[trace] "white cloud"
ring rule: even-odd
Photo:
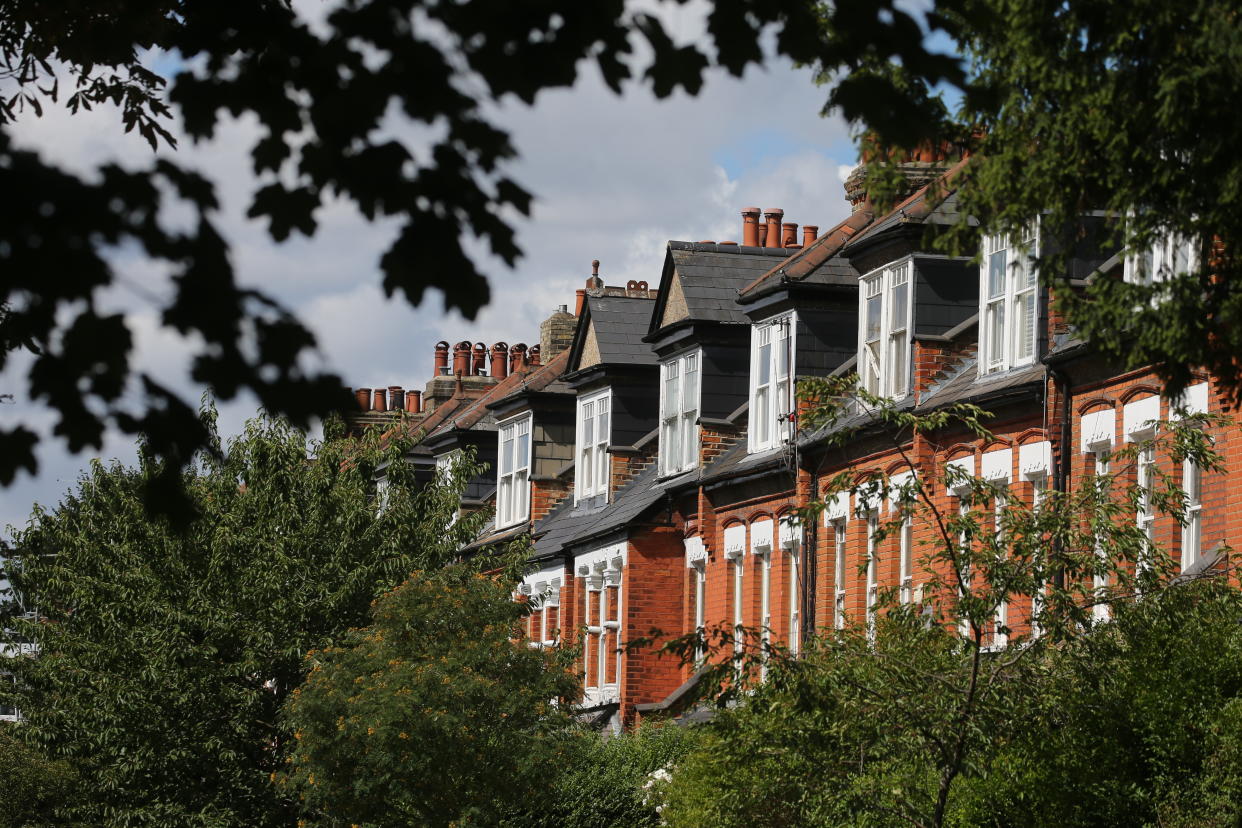
[[[320,212],[317,236],[274,245],[262,224],[244,217],[255,184],[247,151],[258,128],[248,119],[224,123],[214,141],[197,146],[184,141],[174,158],[216,180],[224,205],[219,223],[230,242],[240,281],[271,293],[298,313],[317,335],[322,360],[351,384],[419,386],[430,377],[432,345],[439,340],[536,342],[539,322],[561,303],[571,306],[596,257],[609,284],[635,279],[658,283],[666,240],[739,239],[742,206],[783,207],[787,220],[828,229],[848,213],[840,183],[855,159],[844,122],[819,118],[825,92],[813,84],[810,72],[773,60],[765,68],[752,67],[740,81],[715,71],[699,97],[678,94],[662,102],[636,87],[619,98],[607,90],[593,69],[586,70],[574,89],[545,91],[532,109],[511,103],[495,108],[521,154],[508,173],[537,196],[532,217],[517,224],[524,259],[512,270],[486,255],[479,260],[491,282],[492,302],[473,323],[443,309],[439,296],[430,292],[419,308],[383,298],[377,262],[394,230],[393,224],[367,224],[350,204],[330,201]],[[120,159],[128,166],[147,165],[152,155],[143,141],[122,134],[115,112],[102,110],[73,116],[57,111],[17,126],[15,141],[75,170],[86,171],[102,161]],[[183,357],[190,345],[161,330],[137,294],[117,290],[112,300],[131,315],[139,334],[137,358],[196,401],[199,392],[187,379]],[[0,525],[27,513],[32,500],[54,502],[86,458],[66,456],[60,443],[48,443],[41,452],[45,468],[37,478],[0,491]],[[160,271],[117,254],[128,281],[158,295],[168,287]],[[222,408],[222,424],[235,429],[254,408],[245,400]],[[131,455],[128,438],[111,436],[102,453]],[[384,130],[418,141],[418,130],[393,121]],[[20,392],[22,378],[10,369],[0,379],[6,388]],[[18,404],[9,416],[38,416],[40,408]]]

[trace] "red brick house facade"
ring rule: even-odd
[[[841,473],[883,472],[894,487],[917,476],[942,512],[957,509],[955,492],[935,489],[945,464],[1007,486],[1027,503],[1046,490],[1069,490],[1106,463],[1110,449],[1141,438],[1175,413],[1151,371],[1119,372],[1056,318],[1018,240],[983,237],[981,257],[946,257],[928,243],[940,227],[968,219],[958,214],[952,183],[965,162],[920,158],[909,180],[922,185],[890,212],[876,215],[854,175],[847,185],[854,213],[826,233],[784,222],[781,210],[744,209],[741,242],[669,242],[656,284],[607,287],[596,273],[579,292],[573,315],[564,308],[545,324],[537,348],[459,344],[450,371],[447,342],[437,353],[434,378],[423,398],[437,406],[403,405],[427,434],[410,460],[430,468],[448,452],[472,444],[491,468],[472,484],[464,508],[492,505],[497,515],[477,546],[531,533],[531,570],[520,590],[536,605],[528,629],[533,647],[581,642],[582,714],[614,729],[674,707],[694,668],[657,654],[655,645],[627,649],[623,644],[657,630],[670,637],[715,624],[742,624],[795,651],[809,632],[869,618],[879,590],[895,587],[904,601],[922,601],[925,578],[918,551],[934,534],[920,522],[877,545],[868,527],[891,507],[891,498],[858,492],[832,496],[815,526],[792,521],[789,512],[823,493],[827,481]],[[963,430],[900,439],[866,426],[842,446],[799,426],[794,384],[800,377],[854,374],[869,391],[917,413],[967,401],[993,412],[987,444]],[[1217,548],[1242,535],[1242,494],[1222,476],[1151,457],[1194,492],[1189,525],[1140,513],[1134,519],[1188,570],[1210,565]],[[1133,258],[1083,247],[1067,258],[1071,278],[1133,278]],[[1185,410],[1232,414],[1208,376],[1178,401]],[[1231,426],[1214,429],[1215,445],[1231,468],[1242,464],[1242,432]],[[1014,635],[1028,634],[1030,606],[1013,605],[998,622]]]

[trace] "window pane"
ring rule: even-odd
[[[1016,359],[1028,359],[1034,354],[1036,330],[1035,307],[1035,294],[1032,292],[1018,298],[1017,305],[1017,312],[1018,316],[1016,334],[1018,338],[1016,349]]]
[[[1005,328],[1005,308],[1003,301],[994,303],[988,307],[989,318],[990,336],[988,345],[989,349],[989,357],[988,361],[990,365],[998,365],[1002,363],[1004,358]]]
[[[665,379],[663,391],[663,405],[666,412],[671,413],[677,411],[680,403],[678,396],[679,381],[678,383],[678,363],[675,361],[665,366]]]
[[[906,369],[908,358],[908,352],[905,332],[891,337],[889,356],[890,360],[889,373],[890,395],[895,396],[903,395],[907,391]]]
[[[699,372],[697,366],[697,359],[687,357],[682,393],[682,412],[697,412],[699,396]]]
[[[529,444],[530,438],[528,429],[522,429],[516,441],[514,463],[514,468],[524,468],[528,465],[529,459]]]
[[[1005,287],[1007,256],[1007,250],[1002,250],[990,255],[989,260],[988,285],[988,298],[996,298],[1004,295]]]
[[[600,412],[597,418],[598,429],[596,439],[600,443],[607,444],[610,440],[610,415],[606,406],[601,406]]]
[[[867,300],[866,311],[866,325],[865,342],[873,342],[879,339],[880,335],[882,316],[881,318],[882,309],[881,296],[875,296]]]
[[[683,433],[681,438],[683,443],[684,453],[682,468],[687,468],[697,465],[697,454],[698,446],[696,436],[696,423],[697,415],[691,413],[683,417]]]
[[[597,493],[603,493],[607,492],[608,479],[609,473],[609,459],[605,449],[602,445],[597,449],[595,461],[597,475],[598,477],[596,487]]]
[[[908,296],[909,286],[908,282],[898,285],[894,288],[892,310],[890,317],[890,330],[905,329],[908,309]]]
[[[765,386],[770,382],[771,370],[771,344],[764,344],[759,347],[757,361],[757,381],[759,386]]]
[[[787,325],[781,325],[781,332],[782,335],[778,337],[776,347],[776,376],[779,378],[785,378],[789,375],[791,355],[790,351],[791,345],[791,339],[789,335],[789,330]]]
[[[757,445],[765,445],[769,438],[769,421],[771,416],[769,408],[769,388],[765,386],[755,390],[755,410],[752,415],[755,431],[755,440]]]
[[[512,457],[513,447],[512,432],[512,428],[502,429],[502,437],[500,463],[500,472],[502,475],[507,474],[513,470]]]

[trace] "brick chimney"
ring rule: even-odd
[[[566,350],[571,346],[577,323],[576,315],[569,313],[566,305],[562,305],[540,324],[540,359],[545,362],[549,362],[560,353]]]
[[[873,135],[868,134],[862,140],[862,161],[847,178],[844,185],[847,200],[851,206],[851,212],[858,212],[869,200],[867,181],[867,166],[872,163],[883,164],[895,164],[905,180],[894,196],[898,200],[903,199],[937,178],[964,157],[962,149],[946,142],[936,146],[926,144],[912,150],[893,149],[882,147]]]

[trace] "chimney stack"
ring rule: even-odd
[[[818,226],[814,225],[803,225],[803,248],[808,247],[814,242],[818,235]]]
[[[485,343],[481,342],[476,342],[473,348],[471,375],[480,376],[484,375],[485,366],[487,358],[487,347]]]
[[[403,388],[399,386],[390,386],[388,389],[388,400],[390,410],[398,412],[404,409],[405,405],[405,397]]]
[[[377,412],[384,412],[387,410],[386,399],[386,393],[384,389],[379,388],[374,389],[373,404],[372,409]]]
[[[358,388],[355,392],[355,398],[361,411],[366,412],[370,410],[371,388]]]
[[[764,246],[770,248],[777,248],[782,246],[781,231],[781,223],[784,213],[783,209],[779,208],[767,208],[764,212],[767,225],[767,229],[764,242]]]
[[[798,223],[783,223],[783,229],[782,246],[788,248],[797,245],[797,235]]]
[[[448,373],[448,355],[450,347],[448,341],[440,341],[435,346],[433,370],[433,377],[445,375]]]
[[[470,361],[471,343],[467,341],[458,342],[454,349],[453,370],[453,375],[466,375],[469,373]]]
[[[505,378],[508,374],[508,346],[504,341],[493,344],[491,351],[491,359],[490,372],[492,376],[501,379]]]
[[[421,414],[422,410],[421,403],[421,398],[422,392],[417,390],[409,390],[405,396],[405,409],[408,414]]]
[[[759,236],[759,226],[760,208],[756,207],[744,207],[741,212],[743,220],[742,229],[742,245],[755,247],[760,246],[761,242]]]

